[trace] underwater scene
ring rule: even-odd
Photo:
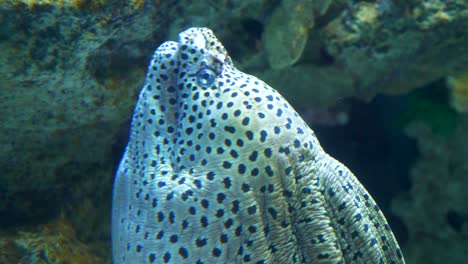
[[[33,263],[269,263],[362,263],[467,264],[468,234],[468,0],[194,0],[0,0],[0,264]]]

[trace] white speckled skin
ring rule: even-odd
[[[208,28],[191,28],[181,33],[178,42],[165,42],[155,52],[133,116],[130,139],[116,176],[113,197],[112,222],[112,246],[114,263],[367,263],[404,263],[400,249],[383,215],[367,192],[350,171],[323,151],[313,132],[282,96],[262,81],[235,68],[224,48]]]

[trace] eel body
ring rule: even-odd
[[[112,225],[112,250],[114,263],[382,263],[404,263],[403,256],[382,212],[354,175],[343,165],[324,152],[313,132],[283,97],[279,93],[259,79],[236,69],[223,46],[208,28],[191,28],[179,34],[179,42],[165,41],[154,53],[132,120],[130,139],[116,175],[113,192]]]

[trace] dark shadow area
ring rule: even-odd
[[[345,126],[314,126],[313,128],[323,147],[329,154],[346,165],[360,180],[382,209],[400,243],[403,244],[407,238],[406,228],[401,221],[390,212],[389,208],[391,200],[398,194],[409,190],[410,186],[409,173],[411,167],[418,157],[418,152],[416,142],[406,136],[401,128],[397,126],[395,122],[404,106],[404,96],[377,96],[370,104],[355,100],[350,100],[349,121]]]

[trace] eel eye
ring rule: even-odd
[[[201,69],[196,75],[197,80],[198,84],[204,87],[207,87],[213,84],[217,76],[217,75],[213,70],[208,68],[203,68],[205,69]]]

